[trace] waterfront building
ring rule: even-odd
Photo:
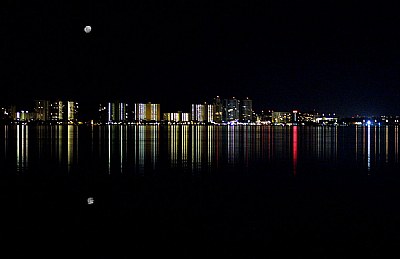
[[[248,97],[240,102],[240,121],[248,123],[252,121],[253,121],[253,116],[252,99],[251,101]]]
[[[223,119],[223,106],[221,100],[219,96],[218,95],[215,99],[214,97],[213,106],[213,113],[214,111],[213,117],[213,121],[216,123],[221,123]]]
[[[123,102],[110,102],[105,105],[100,105],[99,109],[100,117],[100,121],[104,123],[113,123],[126,122],[128,117],[128,111],[127,113],[128,104],[127,104]]]
[[[291,121],[291,117],[292,117],[290,112],[274,112],[276,111],[272,112],[272,122],[274,125],[285,124],[290,123]]]
[[[234,97],[231,99],[224,99],[223,120],[223,121],[228,122],[235,122],[239,121],[240,117],[240,101]]]
[[[35,100],[34,103],[35,103],[34,106],[35,120],[42,121],[49,121],[50,119],[50,101],[48,100]]]
[[[206,122],[207,120],[207,104],[192,104],[192,110],[191,117],[193,122]]]
[[[139,122],[146,122],[144,121],[150,122],[148,121],[156,122],[160,121],[161,117],[160,108],[160,104],[153,104],[150,102],[146,104],[142,103],[135,103],[133,106],[133,117],[134,121]]]

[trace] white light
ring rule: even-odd
[[[369,119],[367,122],[367,125],[371,125],[371,121]]]
[[[84,30],[86,33],[90,33],[91,31],[91,26],[85,26]]]
[[[87,202],[89,205],[94,204],[94,200],[93,197],[89,197],[87,200]]]

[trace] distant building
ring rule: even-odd
[[[160,110],[160,104],[153,104],[149,102],[149,103],[146,104],[146,121],[149,121],[156,122],[160,121],[161,117]]]
[[[223,121],[228,122],[230,122],[239,121],[240,117],[240,101],[234,97],[231,99],[224,99],[224,106]]]
[[[213,117],[213,121],[216,123],[221,123],[223,119],[223,105],[219,96],[218,95],[215,99],[214,97],[213,106],[214,104],[213,109],[214,114]]]
[[[253,115],[252,100],[251,100],[247,97],[246,99],[241,101],[240,106],[240,121],[245,122],[251,122],[253,119]]]
[[[272,124],[272,116],[273,110],[262,110],[260,116],[260,120],[262,124]]]
[[[32,120],[33,119],[32,117],[32,113],[30,113],[27,111],[21,110],[23,111],[17,112],[16,113],[16,121],[23,122],[28,122]]]
[[[0,120],[7,121],[17,120],[16,119],[16,106],[12,105],[13,106],[3,107],[0,110]]]
[[[207,120],[207,104],[192,104],[192,110],[191,115],[192,121],[197,122],[206,122]]]
[[[149,103],[146,104],[142,103],[135,103],[133,106],[133,117],[134,121],[141,122],[148,122],[152,121],[153,122],[157,122],[161,120],[160,105],[161,104],[153,104],[149,102]]]
[[[314,113],[306,112],[299,112],[298,115],[298,122],[302,124],[307,124],[305,125],[314,124],[316,122]]]
[[[291,117],[292,117],[290,112],[272,112],[272,122],[274,125],[285,124],[290,123],[291,121]]]
[[[210,123],[214,123],[215,122],[214,118],[215,112],[215,106],[213,104],[209,104],[205,107],[207,107],[207,111],[206,122]]]
[[[292,113],[292,121],[293,125],[297,125],[298,121],[298,112],[297,110],[293,110]]]
[[[164,113],[163,115],[163,119],[164,121],[173,122],[181,122],[181,116],[182,112],[178,111],[179,112],[169,113]]]
[[[50,101],[46,100],[35,100],[34,113],[35,111],[35,120],[42,121],[49,121],[50,119]]]
[[[181,116],[181,121],[184,122],[190,122],[191,120],[191,114],[189,113],[182,113]]]
[[[105,105],[100,105],[99,109],[100,117],[100,121],[104,123],[113,123],[126,122],[128,118],[128,111],[127,113],[128,104],[121,102],[110,102]]]
[[[174,123],[181,123],[190,122],[191,118],[190,113],[186,113],[179,111],[178,112],[170,113],[164,113],[163,116],[163,120],[167,122]]]
[[[322,114],[322,116],[319,116],[315,118],[315,121],[317,124],[326,125],[336,124],[338,121],[338,116],[337,118],[336,114]]]
[[[79,109],[78,103],[73,101],[67,101],[67,110],[66,115],[67,113],[67,118],[68,122],[72,123],[77,121],[78,111],[78,107]]]
[[[61,101],[55,101],[50,103],[50,120],[55,121],[63,121],[65,117],[64,116],[65,110],[66,112],[65,106],[65,102]]]

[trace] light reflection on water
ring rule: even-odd
[[[356,164],[369,172],[385,164],[399,164],[399,133],[398,126],[388,126],[376,127],[372,126],[332,127],[313,127],[295,126],[291,127],[269,126],[214,126],[172,125],[166,126],[148,125],[66,126],[36,126],[16,125],[14,126],[1,126],[3,138],[1,143],[4,147],[0,156],[7,168],[23,173],[33,165],[54,163],[68,172],[72,172],[84,164],[92,166],[109,173],[118,172],[122,173],[131,172],[142,174],[149,170],[175,168],[194,173],[202,171],[210,171],[220,168],[247,168],[256,165],[268,166],[274,164],[289,165],[294,175],[299,172],[299,168],[305,163],[319,162]]]

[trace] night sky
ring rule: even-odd
[[[373,3],[345,1],[267,1],[252,2],[248,1],[140,1],[134,0],[121,4],[114,0],[104,5],[92,0],[77,4],[67,1],[63,4],[57,1],[46,3],[20,3],[11,0],[0,11],[0,65],[1,104],[18,104],[20,108],[29,107],[34,99],[77,99],[86,113],[95,112],[98,103],[110,100],[161,103],[162,112],[189,111],[191,103],[210,101],[214,96],[243,98],[247,96],[254,100],[255,111],[263,109],[308,111],[314,109],[324,112],[336,112],[342,115],[363,115],[400,114],[399,66],[400,62],[400,18],[397,8],[380,1]],[[92,25],[92,32],[86,35],[83,30],[85,25]]]

